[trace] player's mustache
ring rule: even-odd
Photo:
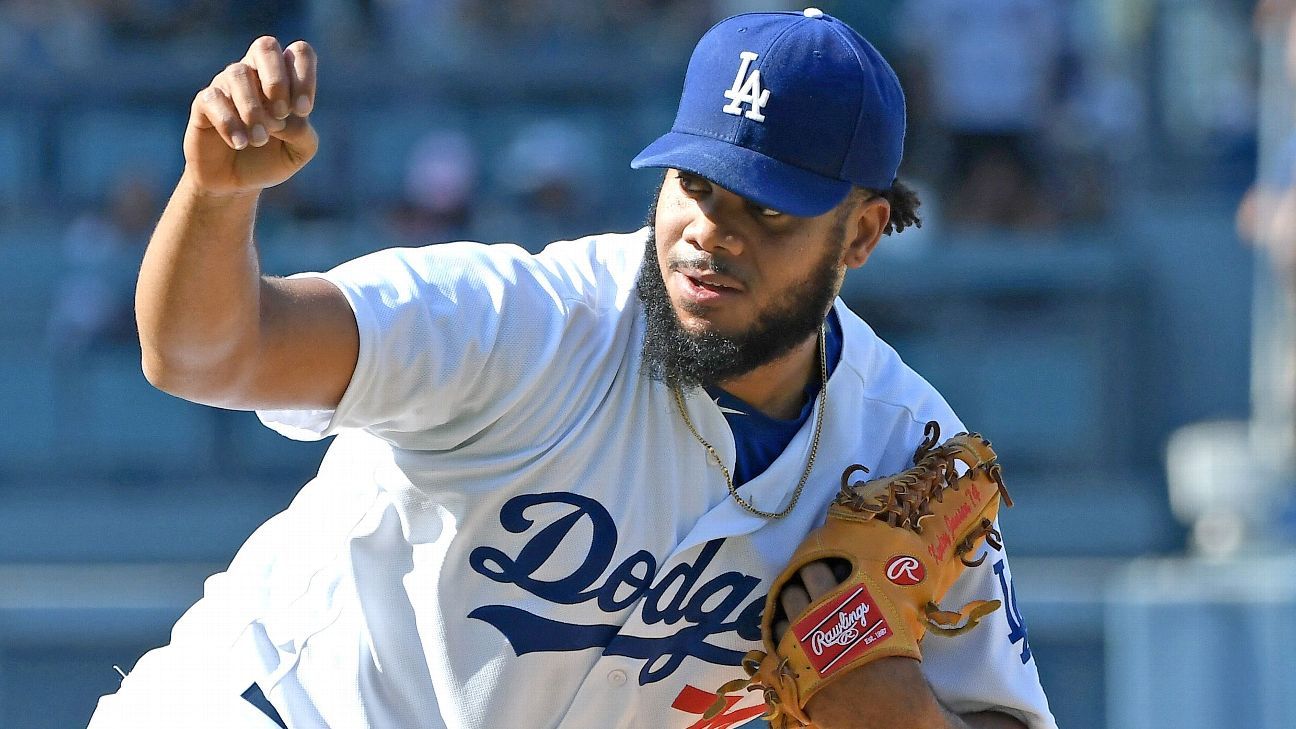
[[[744,277],[737,272],[734,267],[723,262],[710,255],[702,254],[692,256],[671,253],[667,259],[667,267],[670,272],[685,271],[719,274],[730,277],[742,283],[746,283]]]

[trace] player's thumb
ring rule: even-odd
[[[307,117],[299,117],[294,115],[287,117],[285,127],[281,131],[273,132],[272,136],[283,143],[285,152],[297,166],[305,165],[316,153],[319,143],[318,135]]]

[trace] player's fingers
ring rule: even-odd
[[[300,117],[308,115],[314,108],[317,85],[317,57],[315,51],[306,41],[299,40],[289,44],[282,54],[289,73],[292,112]]]
[[[286,151],[302,164],[313,155],[318,146],[318,138],[317,134],[306,117],[290,116],[285,122],[285,128],[274,133],[273,137],[284,142],[286,146]]]
[[[774,640],[776,644],[780,643],[783,636],[790,627],[790,622],[785,619],[776,620],[773,626],[773,630]]]
[[[214,85],[218,86],[232,99],[239,114],[249,130],[249,142],[256,147],[262,146],[270,139],[267,124],[269,116],[264,106],[260,83],[255,70],[246,64],[240,62],[231,65],[218,76]]]
[[[779,596],[779,602],[788,618],[794,619],[803,613],[810,603],[810,597],[803,586],[791,582],[785,585]]]
[[[798,571],[811,600],[815,600],[837,588],[838,582],[827,562],[820,560],[806,565]]]
[[[290,104],[291,83],[288,69],[282,49],[276,38],[269,36],[262,36],[253,42],[242,62],[255,69],[266,105],[272,120],[282,120],[288,117],[291,111]],[[271,131],[278,131],[277,125],[271,124]]]
[[[197,95],[191,107],[190,124],[199,129],[214,129],[232,149],[239,150],[246,148],[249,142],[248,131],[233,102],[223,90],[215,86],[209,86]]]

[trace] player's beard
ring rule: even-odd
[[[843,272],[839,262],[840,249],[845,237],[845,215],[840,218],[831,233],[836,245],[827,247],[824,255],[806,279],[790,288],[777,300],[759,311],[752,326],[745,332],[729,335],[713,331],[689,332],[680,323],[662,276],[656,249],[655,222],[656,203],[655,199],[648,217],[649,234],[637,282],[637,294],[644,307],[647,323],[644,339],[643,368],[649,377],[673,386],[714,385],[745,374],[786,354],[818,331],[839,288]]]

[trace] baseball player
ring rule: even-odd
[[[665,170],[645,229],[554,243],[534,256],[514,246],[459,243],[378,251],[324,272],[277,279],[260,276],[252,229],[259,192],[292,176],[314,155],[315,57],[309,45],[262,38],[195,98],[185,138],[186,168],[146,252],[136,294],[145,372],[153,384],[190,401],[256,411],[269,427],[298,440],[336,436],[316,476],[287,508],[258,529],[175,627],[171,644],[143,656],[115,694],[101,698],[91,727],[183,726],[406,729],[412,727],[732,727],[805,715],[820,727],[1053,727],[992,519],[952,518],[981,528],[956,544],[933,543],[932,556],[958,555],[968,563],[939,604],[997,606],[989,615],[927,611],[964,621],[957,637],[935,636],[864,660],[855,652],[780,715],[772,691],[725,689],[748,678],[743,656],[769,642],[767,593],[852,475],[902,473],[934,444],[933,428],[952,435],[964,429],[943,399],[836,297],[846,269],[864,265],[882,236],[916,223],[916,198],[896,179],[905,128],[903,95],[891,67],[861,36],[831,16],[811,10],[737,15],[712,27],[693,52],[674,126],[631,163]],[[868,601],[821,620],[814,646],[854,651],[861,619],[893,605],[875,589]],[[886,578],[898,585],[921,581],[926,555],[890,561]],[[775,592],[819,605],[830,587],[808,580]],[[989,469],[945,462],[950,487]],[[902,644],[873,623],[866,639],[875,648]],[[949,500],[980,490],[970,481]]]

